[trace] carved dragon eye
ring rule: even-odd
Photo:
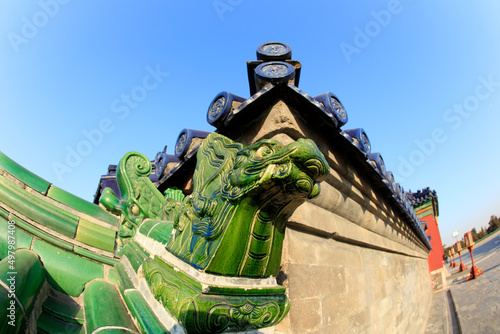
[[[273,150],[269,147],[268,146],[264,146],[260,148],[259,148],[256,153],[256,157],[260,159],[263,158],[264,158],[272,154],[273,154]]]
[[[138,206],[134,204],[133,203],[130,207],[130,213],[131,211],[132,215],[137,216],[140,214],[140,210]]]

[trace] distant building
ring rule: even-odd
[[[443,266],[444,255],[444,251],[438,225],[439,208],[438,203],[438,198],[435,190],[432,190],[428,187],[413,193],[411,191],[407,194],[410,201],[413,206],[418,217],[423,223],[423,227],[430,241],[432,248],[428,257],[428,261],[429,271],[431,275],[434,289],[440,289],[444,287],[446,271]]]

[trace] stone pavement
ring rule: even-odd
[[[425,334],[452,333],[475,334],[500,333],[500,231],[485,242],[474,247],[474,260],[477,267],[484,272],[477,279],[466,281],[471,268],[470,257],[467,253],[461,257],[468,269],[461,273],[457,273],[458,269],[445,266],[450,274],[448,278],[448,288],[434,294]]]
[[[450,290],[446,289],[435,293],[432,302],[428,321],[425,333],[428,334],[453,334],[460,333],[459,330],[454,308],[451,298]]]

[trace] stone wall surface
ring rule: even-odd
[[[283,101],[278,101],[254,121],[254,126],[243,128],[233,128],[228,135],[238,141],[248,144],[267,138],[272,138],[286,144],[303,137],[314,140],[330,164],[330,175],[321,185],[321,194],[315,199],[300,206],[288,221],[282,257],[282,273],[278,279],[287,289],[291,305],[290,313],[276,328],[276,333],[423,333],[430,308],[432,293],[427,261],[429,251],[415,231],[395,207],[390,197],[368,181],[363,171],[353,165],[346,153],[338,149],[335,136],[328,136],[318,130],[318,124],[308,124],[306,118]]]
[[[423,258],[381,251],[348,244],[325,238],[319,237],[288,228],[286,235],[282,266],[282,270],[286,278],[284,284],[288,289],[291,306],[289,314],[276,329],[286,333],[423,333],[426,323],[432,296],[427,260]]]

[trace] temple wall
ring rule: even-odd
[[[289,219],[282,256],[283,285],[287,287],[291,308],[290,313],[277,328],[277,332],[290,333],[424,333],[432,296],[432,292],[427,260],[428,251],[420,246],[411,230],[380,200],[366,200],[366,187],[358,188],[346,179],[340,185],[331,175],[322,185],[322,193],[315,199],[300,206]]]
[[[426,323],[432,296],[431,287],[426,258],[416,257],[366,248],[316,236],[289,228],[286,234],[282,265],[282,269],[286,277],[284,284],[287,288],[291,306],[289,314],[276,328],[276,332],[291,333],[423,333]]]
[[[429,251],[415,231],[396,208],[391,196],[377,188],[349,160],[348,154],[339,149],[337,143],[338,137],[325,135],[318,124],[308,124],[298,110],[292,110],[284,101],[278,101],[251,127],[233,128],[225,134],[237,141],[248,144],[267,138],[276,139],[285,145],[302,137],[313,139],[330,164],[330,175],[321,184],[321,194],[316,198],[301,205],[290,218],[287,227],[282,256],[282,272],[278,278],[278,282],[286,286],[291,305],[290,313],[276,328],[277,333],[424,333],[432,296],[431,283],[427,260]]]

